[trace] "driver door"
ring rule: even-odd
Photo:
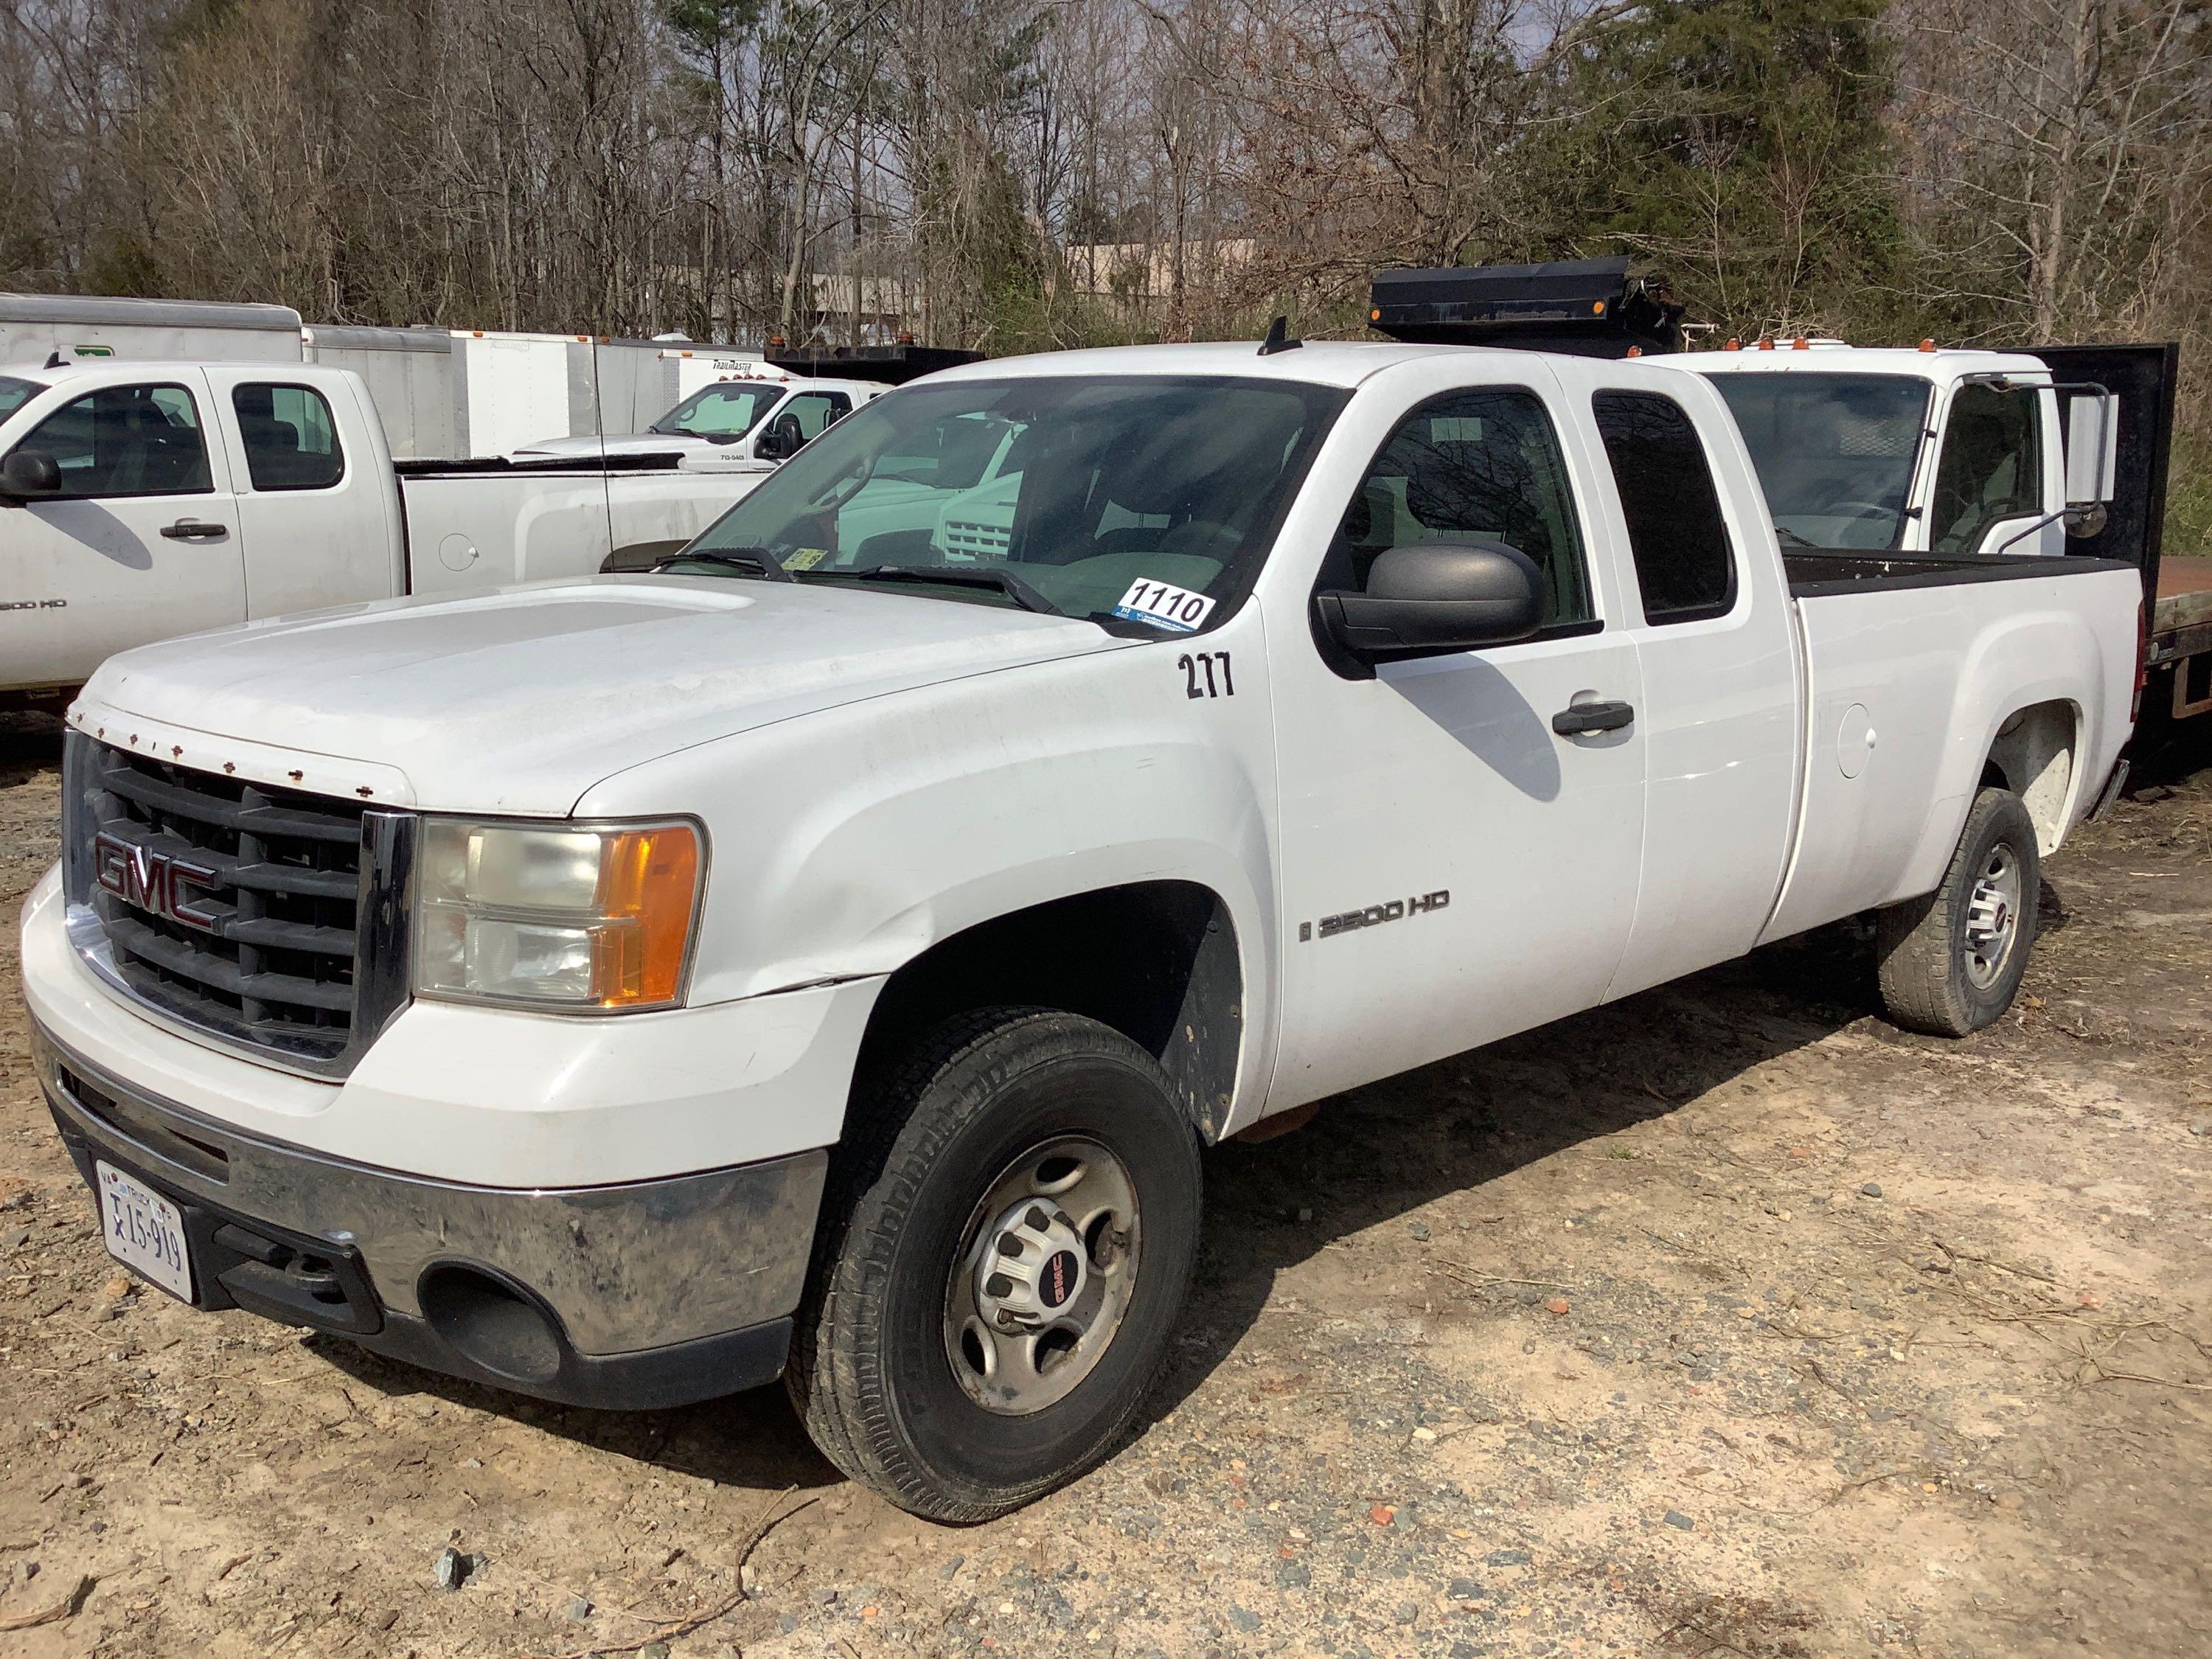
[[[62,493],[0,507],[0,568],[6,572],[0,608],[0,685],[32,688],[80,684],[108,656],[131,646],[245,620],[246,602],[242,541],[234,494],[222,445],[210,441],[213,405],[204,374],[183,369],[154,382],[102,386],[62,402],[9,449],[44,452],[55,458]]]
[[[1301,615],[1267,623],[1279,767],[1283,1018],[1270,1108],[1293,1106],[1601,1002],[1621,959],[1635,912],[1644,816],[1644,742],[1632,716],[1643,698],[1638,656],[1607,588],[1594,580],[1592,527],[1567,474],[1555,381],[1533,362],[1524,381],[1449,390],[1422,400],[1398,422],[1355,489],[1323,561],[1319,587],[1358,588],[1382,550],[1414,542],[1473,535],[1505,542],[1534,560],[1547,580],[1547,623],[1535,638],[1510,644],[1367,665],[1332,659]],[[1630,716],[1611,729],[1561,736],[1552,722],[1571,705],[1622,704]]]

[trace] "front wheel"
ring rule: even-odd
[[[1877,917],[1881,989],[1886,1009],[1899,1025],[1932,1034],[1962,1037],[1996,1021],[2010,1007],[2025,974],[2036,932],[2040,859],[2034,825],[2021,800],[2008,790],[1982,789],[1972,805],[1943,883],[1930,895],[1884,909]]]
[[[1154,1060],[1124,1036],[1094,1021],[1050,1011],[996,1009],[957,1020],[928,1036],[861,1109],[859,1132],[840,1153],[787,1382],[809,1434],[838,1468],[911,1512],[941,1521],[983,1521],[1025,1504],[1098,1462],[1124,1433],[1164,1360],[1194,1259],[1201,1208],[1197,1139]]]

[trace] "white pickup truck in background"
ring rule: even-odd
[[[156,639],[310,608],[644,566],[683,545],[759,481],[763,469],[705,458],[647,457],[518,465],[505,460],[393,463],[376,412],[357,374],[313,364],[170,363],[90,359],[52,367],[0,369],[0,702],[54,702],[114,652]]]
[[[1964,1035],[2004,1013],[2035,940],[2040,862],[2093,808],[2130,732],[2141,584],[2129,565],[2096,559],[1923,556],[1901,575],[1874,556],[1779,548],[1752,461],[1712,380],[1676,364],[1271,337],[1269,344],[1135,348],[981,363],[903,387],[839,421],[664,570],[363,606],[145,647],[106,663],[67,714],[63,863],[30,896],[21,943],[38,1073],[121,1261],[202,1308],[242,1307],[482,1382],[596,1407],[666,1407],[786,1377],[809,1431],[837,1465],[918,1514],[972,1521],[1023,1504],[1109,1455],[1167,1357],[1200,1234],[1202,1147],[1340,1091],[1629,994],[1842,917],[1873,913],[1884,1005],[1915,1030]],[[946,535],[980,486],[1008,507],[989,547]]]
[[[562,436],[537,441],[514,449],[513,458],[520,461],[648,455],[710,457],[732,466],[749,463],[760,472],[795,453],[828,426],[889,388],[883,385],[858,380],[817,380],[795,375],[765,362],[732,367],[672,407],[640,434]]]

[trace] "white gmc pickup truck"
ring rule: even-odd
[[[766,480],[667,570],[358,607],[146,647],[106,663],[67,715],[65,859],[27,902],[21,959],[43,1085],[120,1260],[178,1297],[332,1332],[438,1370],[571,1403],[661,1407],[785,1377],[807,1429],[839,1466],[921,1515],[974,1520],[1030,1500],[1109,1452],[1168,1348],[1200,1234],[1201,1149],[1277,1113],[1650,987],[1844,916],[1875,913],[1888,1009],[1917,1030],[1965,1035],[2007,1009],[2035,938],[2039,861],[2092,807],[2130,729],[2140,585],[2131,568],[2089,559],[1786,556],[1721,395],[1681,367],[1470,349],[1269,341],[998,361],[926,379],[859,409]],[[949,529],[985,474],[1011,500],[1002,540],[978,552]]]
[[[337,604],[644,566],[687,542],[757,483],[769,464],[711,456],[603,460],[584,453],[556,464],[517,466],[503,460],[393,463],[365,383],[352,371],[298,362],[167,363],[98,359],[0,371],[0,706],[41,701],[82,683],[105,657],[131,646],[233,623]]]

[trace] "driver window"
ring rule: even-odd
[[[1987,529],[2002,520],[2034,515],[2041,511],[2038,402],[2034,393],[1970,384],[1961,388],[1952,401],[1939,461],[1930,519],[1930,551],[1940,553],[1969,553],[1976,551]]]
[[[842,393],[811,393],[795,396],[776,413],[779,422],[788,420],[796,425],[802,441],[812,441],[825,428],[850,410],[850,399]]]
[[[213,486],[194,398],[181,386],[131,386],[101,388],[58,409],[21,441],[17,449],[50,453],[58,463],[64,497],[116,497],[209,493]]]
[[[1547,578],[1547,629],[1595,620],[1583,543],[1557,434],[1541,399],[1528,390],[1486,389],[1447,393],[1418,408],[1396,428],[1355,493],[1332,547],[1322,586],[1364,590],[1375,558],[1392,548],[1436,539],[1480,538],[1504,542],[1533,559]]]

